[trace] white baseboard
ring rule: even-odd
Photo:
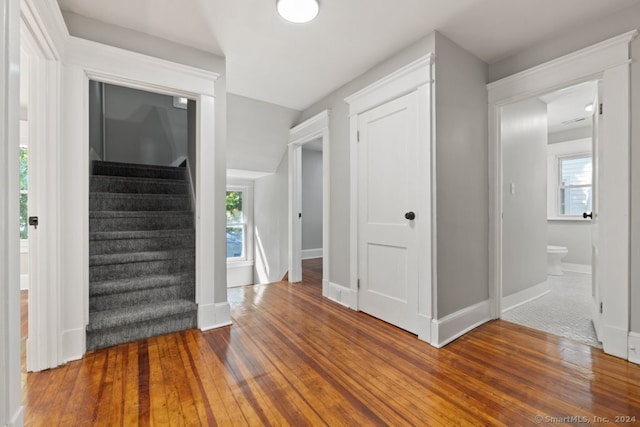
[[[62,362],[65,363],[72,361],[81,359],[84,355],[86,351],[86,330],[82,327],[77,329],[63,331],[61,339],[62,347]]]
[[[630,332],[628,339],[628,360],[633,363],[640,364],[640,333]]]
[[[628,350],[629,342],[629,331],[603,324],[602,327],[602,343],[604,352],[608,354],[628,360],[629,356]]]
[[[20,277],[20,290],[28,290],[29,288],[29,274],[21,274]]]
[[[486,300],[471,306],[463,309],[449,315],[441,319],[433,319],[431,325],[431,344],[437,348],[441,348],[452,341],[484,323],[491,320],[491,309],[490,300]]]
[[[228,302],[222,302],[224,303],[204,304],[198,304],[198,327],[201,331],[205,331],[230,325],[232,324],[230,314],[230,306]]]
[[[419,339],[428,343],[431,343],[432,338],[431,333],[432,317],[420,314],[418,314],[418,329],[417,334]]]
[[[253,274],[254,270],[254,266],[252,260],[247,262],[237,263],[227,263],[227,287],[232,287],[248,285],[254,284],[254,278]]]
[[[357,310],[357,292],[349,288],[330,282],[326,280],[323,280],[323,296],[335,302],[344,306],[352,309]]]
[[[540,297],[550,292],[550,287],[548,281],[543,282],[520,291],[502,298],[501,305],[502,309],[502,313],[504,313]]]
[[[314,249],[305,249],[301,251],[302,253],[302,259],[305,260],[307,259],[322,258],[323,254],[323,248],[318,248]]]
[[[564,271],[568,271],[581,273],[590,274],[592,273],[592,266],[590,265],[571,263],[561,263],[562,270]]]
[[[8,425],[10,427],[22,427],[24,424],[24,406],[20,406],[11,418]]]
[[[177,167],[184,162],[188,158],[185,156],[180,156],[174,160],[170,165],[170,166]]]

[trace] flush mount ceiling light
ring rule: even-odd
[[[319,14],[319,5],[317,0],[277,0],[277,10],[280,16],[286,20],[293,23],[307,23],[314,19]]]

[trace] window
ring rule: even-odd
[[[19,169],[20,177],[19,181],[20,189],[20,239],[24,240],[28,239],[28,149],[25,147],[20,147],[19,158]]]
[[[565,216],[576,217],[592,210],[592,155],[578,155],[580,156],[562,157],[558,158],[559,164],[559,189],[558,212],[559,216]]]
[[[246,259],[246,221],[243,209],[244,191],[240,190],[226,191],[226,212],[227,226],[226,230],[227,248],[227,260],[238,259]]]

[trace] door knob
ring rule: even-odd
[[[415,218],[415,213],[411,211],[406,213],[405,214],[405,218],[408,220],[414,220]]]
[[[589,218],[593,219],[592,212],[586,213],[588,212],[584,212],[582,216],[583,216],[584,219]]]
[[[34,227],[36,230],[39,224],[39,220],[37,216],[31,216],[29,217],[28,218],[28,222],[30,226],[34,226]]]

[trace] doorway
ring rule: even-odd
[[[502,110],[504,106],[586,82],[597,80],[602,82],[602,96],[598,103],[603,105],[602,127],[598,132],[599,139],[607,142],[597,146],[597,175],[594,180],[598,201],[592,213],[596,227],[594,233],[599,247],[607,250],[594,250],[593,265],[594,296],[592,306],[592,317],[605,352],[626,359],[628,358],[630,281],[629,274],[629,191],[630,173],[628,159],[630,144],[628,128],[630,123],[629,44],[638,32],[632,31],[489,84],[490,195],[491,199],[490,248],[491,265],[490,278],[490,295],[493,318],[500,318],[502,313],[504,247],[503,242],[504,193],[511,192],[511,187],[506,188],[503,174],[502,143]]]
[[[302,282],[303,236],[303,149],[321,154],[321,202],[316,194],[313,199],[317,206],[319,201],[322,211],[320,221],[317,215],[309,215],[314,218],[315,228],[314,236],[310,244],[317,246],[321,242],[321,248],[307,248],[316,250],[306,252],[306,256],[322,256],[322,277],[323,295],[328,296],[330,284],[329,276],[330,272],[330,241],[329,237],[330,227],[329,217],[330,213],[329,140],[329,113],[325,110],[301,123],[290,130],[289,145],[289,239],[288,280],[293,283]],[[321,230],[320,234],[321,240],[318,239],[318,226]],[[319,186],[315,185],[316,191]]]
[[[601,347],[593,325],[592,306],[595,297],[592,276],[592,247],[597,249],[597,239],[592,239],[592,214],[594,207],[593,165],[598,163],[592,147],[598,142],[594,130],[599,128],[598,81],[590,81],[503,106],[501,110],[501,135],[503,183],[503,259],[502,319],[547,332],[596,347]]]

